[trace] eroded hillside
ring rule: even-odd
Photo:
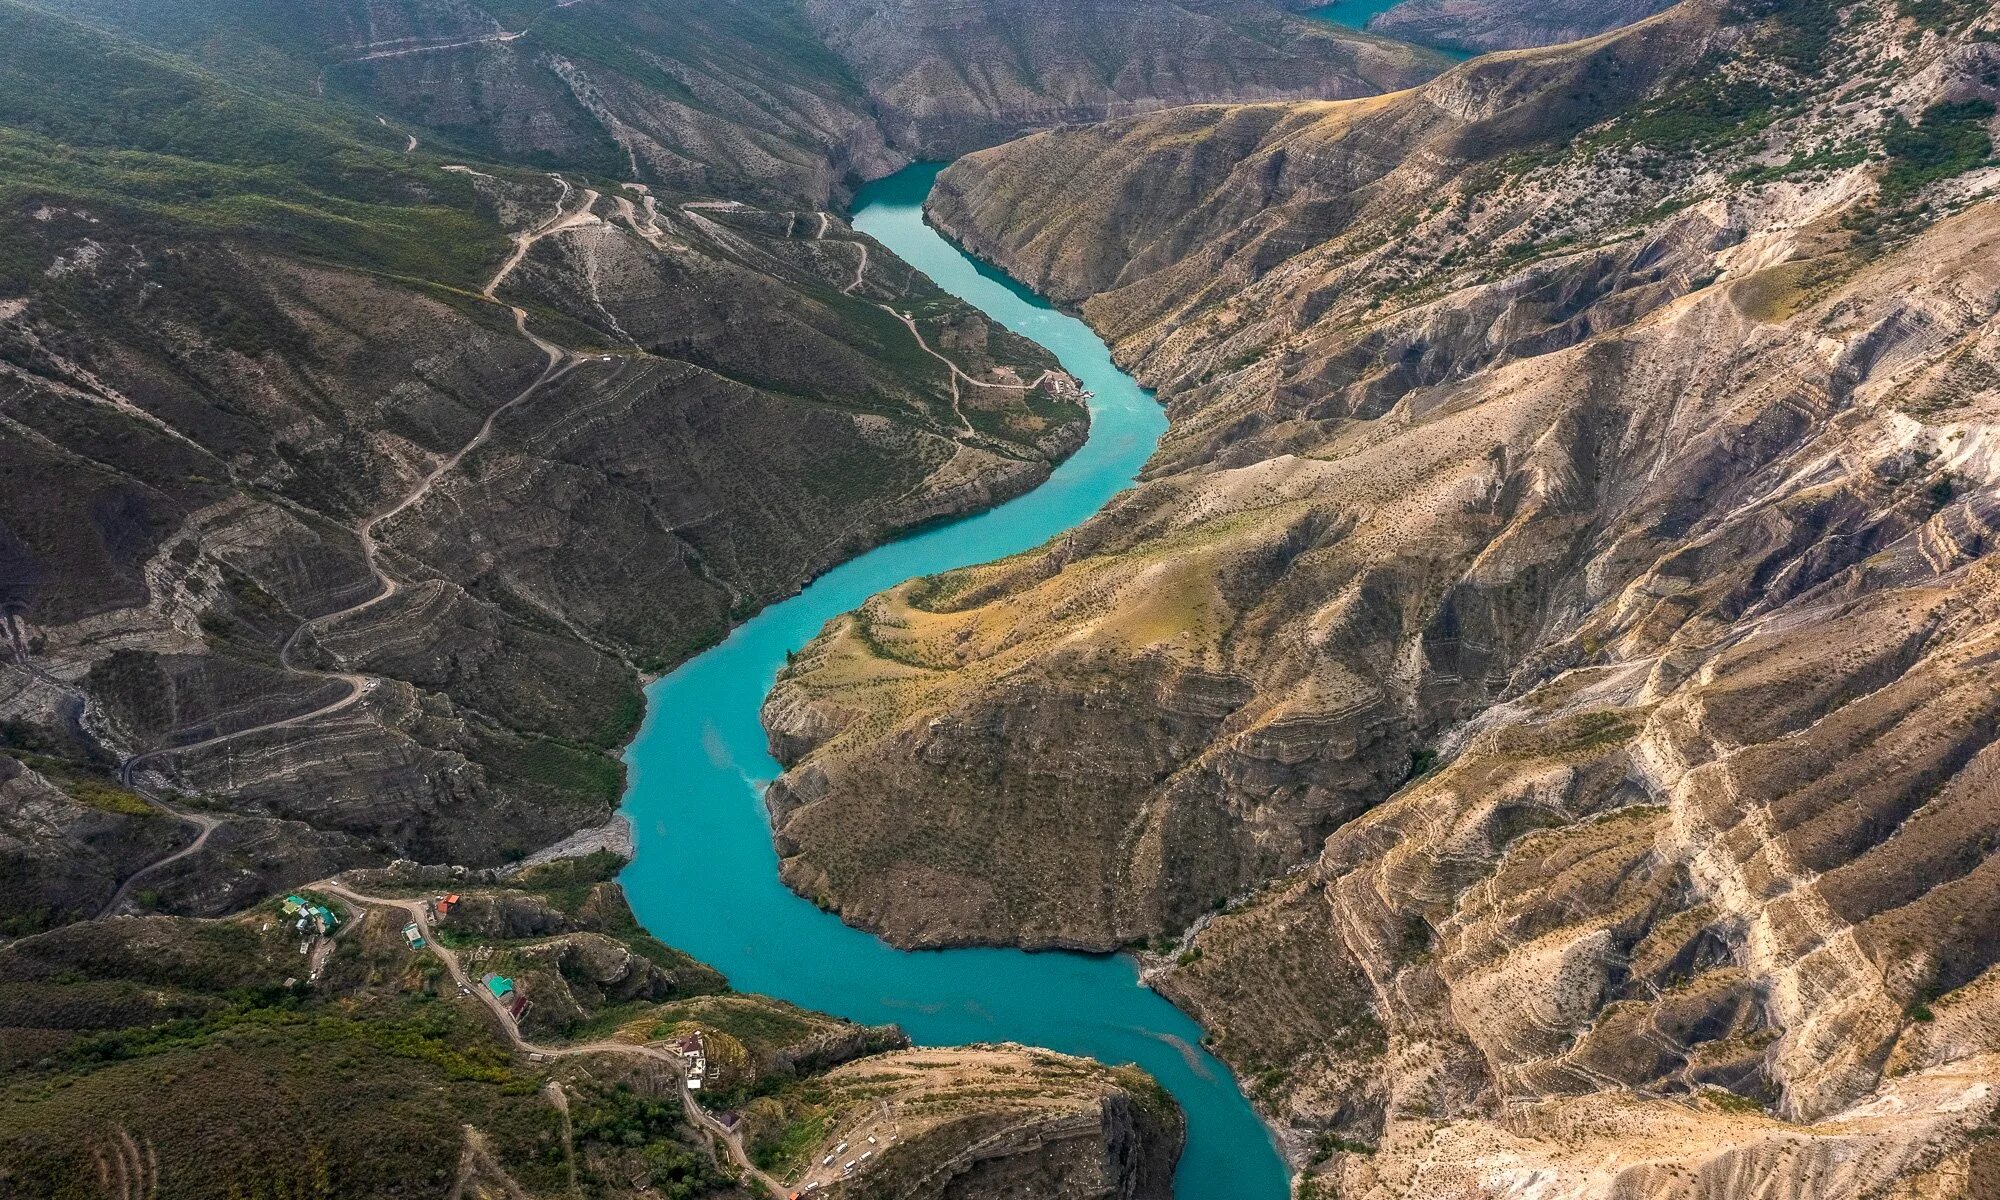
[[[290,105],[129,50],[91,67],[182,100],[131,131],[31,118],[33,79],[17,79],[15,118],[47,132],[19,134],[4,328],[10,469],[9,713],[21,748],[58,760],[50,779],[123,767],[98,790],[55,787],[16,816],[10,909],[32,924],[93,913],[119,890],[118,873],[73,891],[71,830],[118,823],[186,837],[120,792],[138,772],[246,818],[145,882],[176,906],[219,912],[285,877],[397,853],[433,861],[497,862],[603,820],[618,799],[619,771],[607,756],[637,723],[639,680],[719,636],[731,620],[895,529],[1029,487],[1082,437],[1081,409],[1034,346],[997,331],[824,212],[768,210],[500,168],[409,160]],[[11,69],[56,74],[96,46],[90,34],[16,9],[7,13],[29,49]],[[268,193],[165,208],[166,177],[197,190],[259,174]],[[318,153],[349,155],[372,175],[315,179]],[[125,175],[122,144],[151,138],[150,178]],[[240,118],[228,136],[185,132],[212,107]],[[75,144],[76,166],[52,168],[55,144]]]
[[[12,54],[0,69],[0,150],[8,163],[0,321],[14,477],[5,506],[7,788],[7,927],[24,931],[139,901],[177,911],[223,912],[281,883],[388,856],[492,864],[606,819],[621,786],[613,753],[637,725],[639,682],[716,639],[732,622],[897,529],[990,504],[1034,484],[1083,437],[1083,405],[1047,356],[946,296],[829,211],[856,179],[892,170],[912,152],[822,32],[861,13],[754,4],[331,4],[306,12],[260,0],[48,1],[0,8]],[[1256,92],[1315,93],[1319,69],[1359,46],[1246,3],[1201,16],[1216,38],[1208,74],[1125,73],[1120,93],[1137,105],[1233,90],[1271,65],[1246,27],[1282,29],[1289,74]],[[1031,89],[967,101],[994,130],[1081,110]],[[1384,87],[1436,69],[1416,56],[1379,80]],[[187,802],[175,819],[132,788]]]
[[[926,0],[808,0],[807,13],[830,47],[848,63],[878,109],[892,144],[923,159],[948,159],[1055,124],[1100,120],[1197,100],[1349,97],[1395,90],[1427,79],[1447,65],[1442,57],[1413,46],[1357,36],[1337,27],[1292,16],[1260,0],[1199,0],[1159,3],[1142,0],[980,0],[976,3],[931,3]]]
[[[788,881],[898,941],[1113,945],[1165,936],[1153,978],[1204,1020],[1324,1195],[1688,1195],[1973,1195],[1994,1169],[1993,859],[1994,571],[2000,219],[1990,155],[2000,49],[1986,9],[1690,4],[1596,41],[1477,60],[1406,94],[1342,103],[1199,107],[1042,136],[974,156],[942,176],[931,210],[944,229],[1081,309],[1168,406],[1174,424],[1143,486],[1055,545],[880,596],[813,645],[767,707],[774,743],[794,765],[773,795]]]
[[[1669,6],[1659,0],[1538,0],[1503,2],[1490,0],[1403,0],[1368,20],[1367,31],[1427,46],[1444,46],[1475,53],[1549,45],[1590,37],[1635,22]]]

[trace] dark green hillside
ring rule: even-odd
[[[289,925],[271,902],[227,922],[167,918],[78,924],[0,949],[0,1193],[10,1197],[96,1196],[101,1171],[136,1184],[134,1194],[167,1198],[440,1197],[498,1171],[535,1195],[620,1193],[642,1178],[661,1194],[690,1198],[723,1190],[727,1183],[675,1103],[631,1061],[614,1056],[536,1063],[511,1053],[479,1003],[457,995],[441,962],[407,949],[391,912],[342,907],[343,929],[318,982],[309,983]],[[568,928],[612,928],[639,953],[668,956],[694,986],[660,995],[671,1000],[721,987],[721,979],[632,931],[622,903],[597,899],[609,923],[558,915]],[[533,890],[488,892],[486,911],[555,915]],[[554,1079],[575,1099],[573,1125],[548,1100]],[[566,986],[552,975],[522,982],[551,997]],[[550,878],[558,886],[577,873],[558,866]]]
[[[334,261],[465,286],[472,285],[504,249],[503,236],[465,178],[403,157],[387,130],[336,107],[238,85],[167,57],[7,0],[0,0],[0,41],[11,49],[0,61],[0,212],[29,214],[43,207],[81,207],[121,217],[137,235],[232,234]],[[0,272],[17,276],[38,262],[22,244],[18,220],[0,228]]]
[[[793,6],[741,1],[658,0],[560,5],[548,0],[493,0],[483,4],[409,0],[386,5],[343,0],[301,8],[281,0],[32,0],[35,7],[168,53],[215,72],[306,101],[313,111],[348,106],[355,137],[399,152],[410,130],[429,148],[475,157],[724,193],[780,192],[810,185],[843,129],[864,129],[869,99],[841,59],[821,44]],[[606,113],[633,137],[662,147],[661,153],[629,155],[603,118]],[[570,74],[585,81],[591,101],[582,100]],[[741,152],[716,154],[718,146],[741,146]]]

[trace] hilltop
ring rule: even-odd
[[[620,861],[606,856],[544,865],[503,880],[401,867],[306,888],[313,924],[301,931],[276,899],[224,920],[154,917],[85,922],[0,947],[0,1057],[9,1071],[0,1095],[0,1184],[21,1195],[243,1196],[551,1195],[725,1197],[786,1195],[813,1176],[828,1197],[894,1184],[906,1195],[994,1196],[1023,1177],[1132,1197],[1162,1196],[1179,1141],[1178,1114],[1143,1075],[1013,1046],[914,1052],[896,1028],[858,1026],[729,989],[719,976],[639,932],[610,874]],[[837,1145],[866,1169],[816,1169]]]

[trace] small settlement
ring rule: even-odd
[[[325,905],[307,900],[296,894],[285,897],[282,907],[287,916],[296,918],[296,930],[301,934],[316,934],[329,937],[339,925],[338,917]]]
[[[689,1091],[698,1091],[703,1088],[707,1069],[707,1063],[703,1039],[698,1031],[675,1039],[672,1043],[687,1063],[686,1086]]]
[[[518,1022],[528,1010],[528,1000],[518,990],[513,980],[500,974],[490,973],[483,977],[482,982],[494,999],[502,1003],[511,1017]]]

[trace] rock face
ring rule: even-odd
[[[1616,0],[1606,3],[1577,0],[1535,0],[1531,3],[1495,3],[1490,0],[1404,0],[1367,21],[1367,31],[1428,46],[1445,46],[1475,53],[1551,45],[1589,37],[1634,23],[1670,6],[1662,0]]]
[[[1285,13],[1261,0],[1200,0],[1164,4],[1135,0],[809,0],[806,12],[831,49],[844,59],[878,108],[889,143],[921,159],[949,159],[1050,125],[1106,119],[1192,101],[1358,97],[1410,86],[1437,73],[1446,63],[1428,51],[1366,38]]]
[[[1013,1044],[878,1053],[814,1078],[809,1092],[779,1093],[768,1113],[751,1106],[752,1144],[757,1145],[756,1122],[815,1120],[828,1130],[822,1145],[809,1146],[804,1174],[788,1177],[790,1184],[819,1183],[826,1195],[841,1197],[886,1196],[972,1200],[1026,1195],[1066,1200],[1168,1200],[1184,1134],[1182,1118],[1166,1093],[1142,1074]],[[841,1168],[867,1153],[850,1177]],[[821,1165],[825,1153],[834,1153],[834,1164]]]
[[[2000,207],[1987,161],[2000,67],[1982,11],[1878,21],[1856,9],[1689,5],[1595,41],[1471,62],[1410,93],[1336,104],[1215,106],[1036,136],[968,159],[942,176],[932,214],[958,238],[1081,309],[1168,407],[1174,425],[1141,486],[1066,539],[1031,554],[897,590],[831,627],[782,682],[768,713],[794,766],[779,791],[778,832],[793,884],[898,940],[1097,944],[1188,931],[1152,977],[1207,1024],[1318,1187],[1343,1196],[1506,1195],[1531,1185],[1581,1197],[1977,1195],[1996,1167],[1982,1133],[1996,1106],[1994,875],[1995,610]]]

